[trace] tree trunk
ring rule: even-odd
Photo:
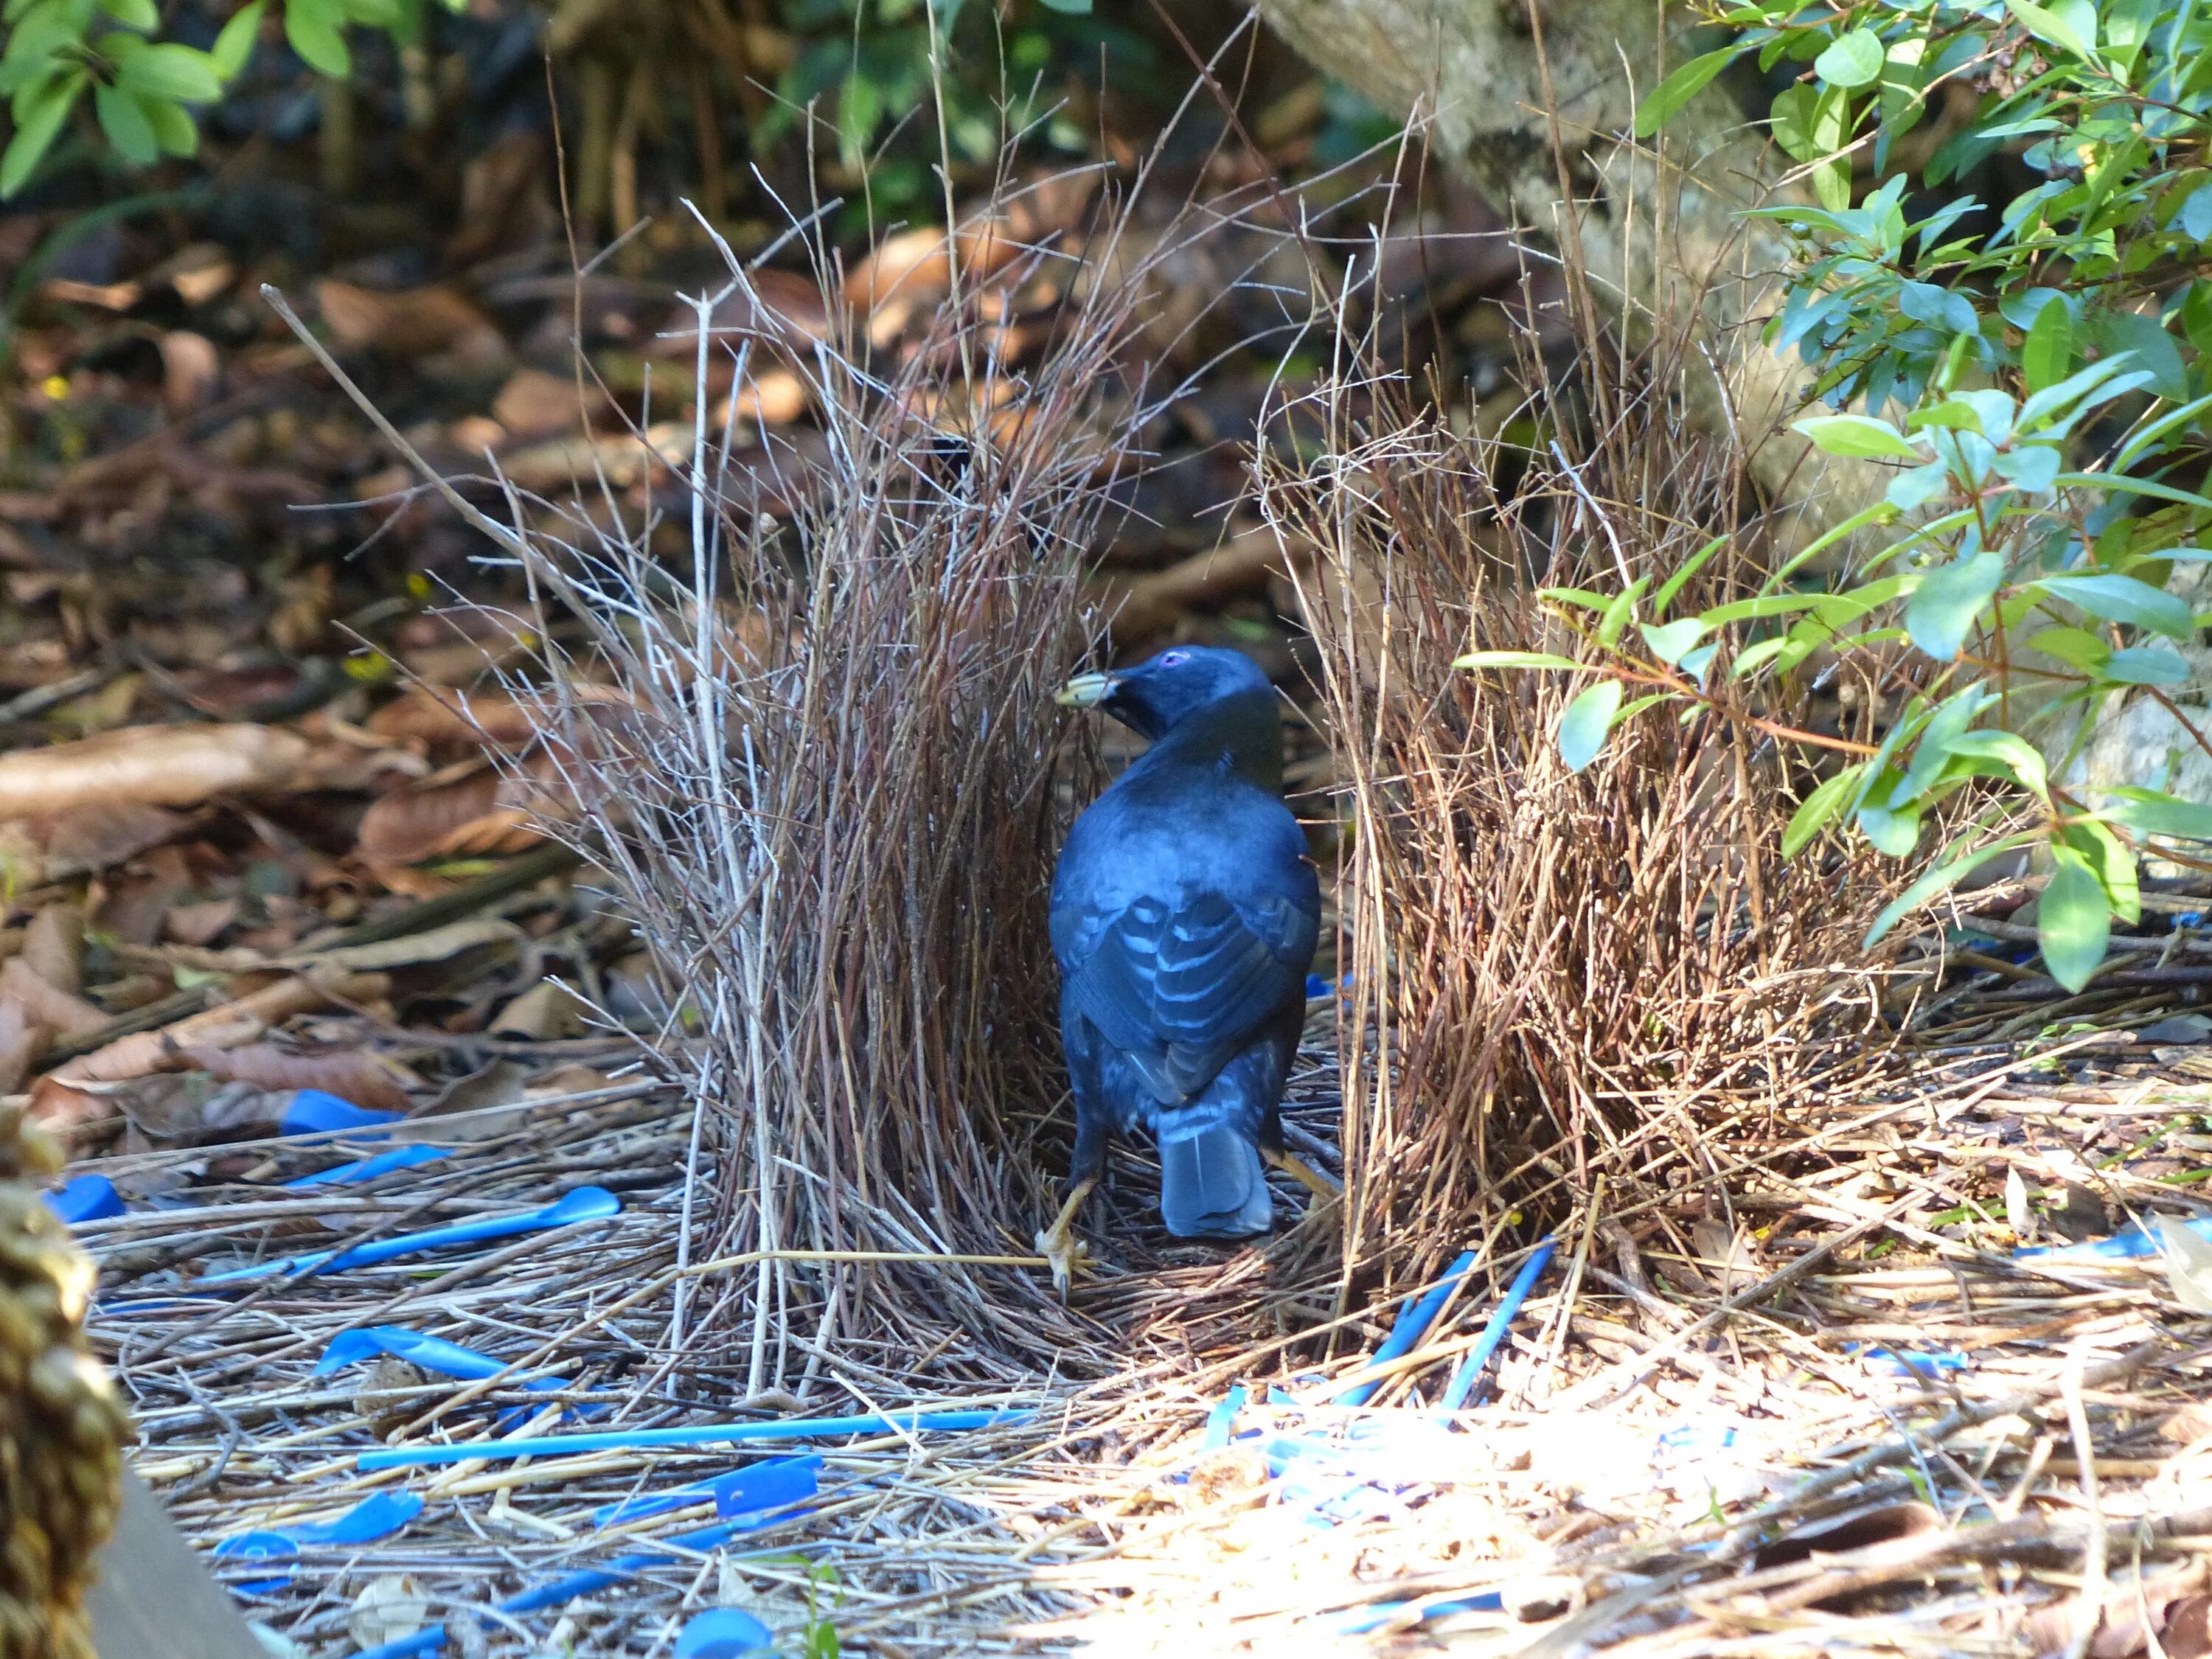
[[[1756,327],[1779,303],[1787,240],[1766,221],[1742,219],[1742,210],[1778,197],[1786,161],[1717,82],[1665,125],[1663,149],[1630,141],[1636,100],[1692,55],[1686,11],[1638,0],[1260,0],[1263,16],[1301,52],[1388,111],[1427,119],[1437,154],[1520,224],[1549,237],[1568,263],[1570,282],[1642,343],[1702,313],[1710,362],[1696,349],[1685,355],[1685,390],[1692,417],[1710,431],[1738,430],[1752,451],[1752,472],[1778,505],[1797,510],[1797,524],[1779,539],[1796,544],[1877,499],[1884,477],[1873,467],[1821,459],[1784,425],[1802,402],[1808,374],[1765,346]]]

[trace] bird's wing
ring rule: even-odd
[[[1107,923],[1069,982],[1076,1004],[1110,1043],[1127,1054],[1163,1103],[1177,1103],[1200,1091],[1270,1015],[1301,990],[1316,929],[1314,919],[1281,896],[1242,910],[1220,894],[1204,892],[1175,906],[1151,897],[1139,899]]]

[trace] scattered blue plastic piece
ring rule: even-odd
[[[45,1195],[50,1209],[64,1222],[71,1224],[122,1215],[125,1212],[125,1202],[108,1177],[89,1173],[73,1179],[58,1191]]]
[[[392,1490],[370,1496],[338,1517],[326,1522],[295,1524],[280,1529],[247,1531],[218,1541],[213,1553],[221,1560],[287,1564],[295,1559],[301,1548],[313,1546],[350,1546],[370,1542],[394,1533],[416,1518],[426,1505],[420,1494]],[[234,1586],[248,1595],[270,1595],[291,1583],[289,1571]]]
[[[790,1419],[732,1424],[711,1424],[599,1433],[518,1437],[439,1445],[389,1448],[360,1454],[356,1467],[363,1472],[404,1467],[591,1451],[639,1449],[657,1447],[731,1444],[866,1432],[964,1430],[1027,1421],[1035,1414],[1027,1411],[944,1410],[895,1413],[869,1413],[833,1418]]]
[[[1509,1288],[1497,1310],[1455,1373],[1440,1403],[1445,1411],[1457,1411],[1464,1407],[1481,1374],[1525,1299],[1552,1257],[1556,1246],[1556,1236],[1547,1236],[1537,1246]]]
[[[1654,1464],[1663,1469],[1709,1458],[1734,1449],[1739,1438],[1739,1429],[1730,1425],[1688,1423],[1663,1431],[1654,1437],[1651,1455]]]
[[[535,1210],[500,1216],[378,1240],[347,1249],[293,1256],[203,1277],[193,1283],[194,1289],[273,1276],[338,1271],[381,1263],[428,1250],[486,1241],[610,1218],[620,1212],[621,1199],[604,1188],[589,1186],[577,1188],[556,1203]]]
[[[303,1089],[294,1092],[279,1121],[279,1133],[287,1136],[323,1132],[363,1129],[381,1129],[404,1119],[404,1113],[362,1108],[334,1094],[317,1089]]]
[[[768,1511],[786,1510],[817,1496],[823,1458],[810,1454],[756,1464],[705,1481],[602,1507],[592,1513],[594,1525],[602,1528],[694,1506],[712,1498],[719,1517],[757,1516]]]
[[[1435,1286],[1401,1308],[1388,1339],[1376,1349],[1369,1364],[1378,1364],[1401,1358],[1416,1346],[1478,1260],[1478,1252],[1471,1249],[1461,1253]],[[1381,1378],[1347,1388],[1334,1396],[1336,1403],[1355,1406],[1364,1405],[1380,1386]]]
[[[401,1327],[377,1326],[343,1332],[331,1341],[312,1374],[319,1377],[361,1360],[384,1354],[399,1358],[423,1370],[466,1380],[483,1380],[509,1369],[504,1361],[436,1337]],[[562,1378],[544,1376],[514,1380],[513,1386],[529,1391],[557,1390],[565,1385]],[[529,1409],[514,1406],[501,1414],[494,1425],[500,1431],[529,1416]]]
[[[1340,1634],[1361,1636],[1380,1629],[1414,1603],[1392,1600],[1355,1609],[1334,1621],[1334,1627]],[[1503,1610],[1502,1595],[1497,1591],[1429,1604],[1419,1608],[1419,1620],[1424,1622],[1470,1612],[1496,1612]]]
[[[401,1147],[361,1160],[294,1179],[283,1183],[287,1188],[302,1188],[325,1185],[351,1184],[368,1181],[396,1170],[417,1166],[447,1157],[447,1149],[418,1145]]]
[[[2156,1237],[2139,1224],[2131,1224],[2107,1238],[2069,1245],[2021,1248],[2014,1251],[2014,1260],[2040,1258],[2056,1261],[2145,1259],[2162,1254]],[[2212,1241],[2212,1217],[2197,1217],[2178,1223],[2201,1237]]]
[[[579,1571],[497,1603],[497,1612],[514,1616],[556,1606],[616,1584],[641,1569],[665,1563],[675,1552],[705,1552],[749,1529],[749,1523],[740,1519],[679,1534],[637,1553],[618,1558],[605,1570]],[[413,1659],[441,1650],[447,1643],[447,1626],[441,1622],[391,1643],[356,1654],[353,1659]]]
[[[1954,1351],[1935,1352],[1896,1350],[1854,1344],[1847,1350],[1866,1363],[1869,1369],[1889,1375],[1912,1376],[1926,1378],[1945,1374],[1965,1372],[1971,1365],[1966,1355]]]
[[[1223,1449],[1231,1443],[1236,1419],[1249,1401],[1249,1390],[1240,1383],[1231,1388],[1226,1395],[1210,1410],[1206,1426],[1202,1449],[1209,1453]]]
[[[762,1622],[737,1608],[716,1608],[696,1615],[684,1626],[674,1646],[673,1659],[754,1659],[754,1656],[773,1656],[772,1635]]]

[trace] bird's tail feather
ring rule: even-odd
[[[1162,1209],[1169,1231],[1180,1237],[1238,1238],[1267,1231],[1272,1222],[1272,1203],[1257,1147],[1251,1135],[1223,1117],[1200,1107],[1169,1115],[1160,1127],[1159,1150],[1162,1170]]]

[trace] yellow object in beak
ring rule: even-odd
[[[1075,676],[1054,694],[1054,702],[1063,707],[1079,708],[1096,707],[1111,696],[1121,683],[1121,677],[1115,674],[1094,672]]]

